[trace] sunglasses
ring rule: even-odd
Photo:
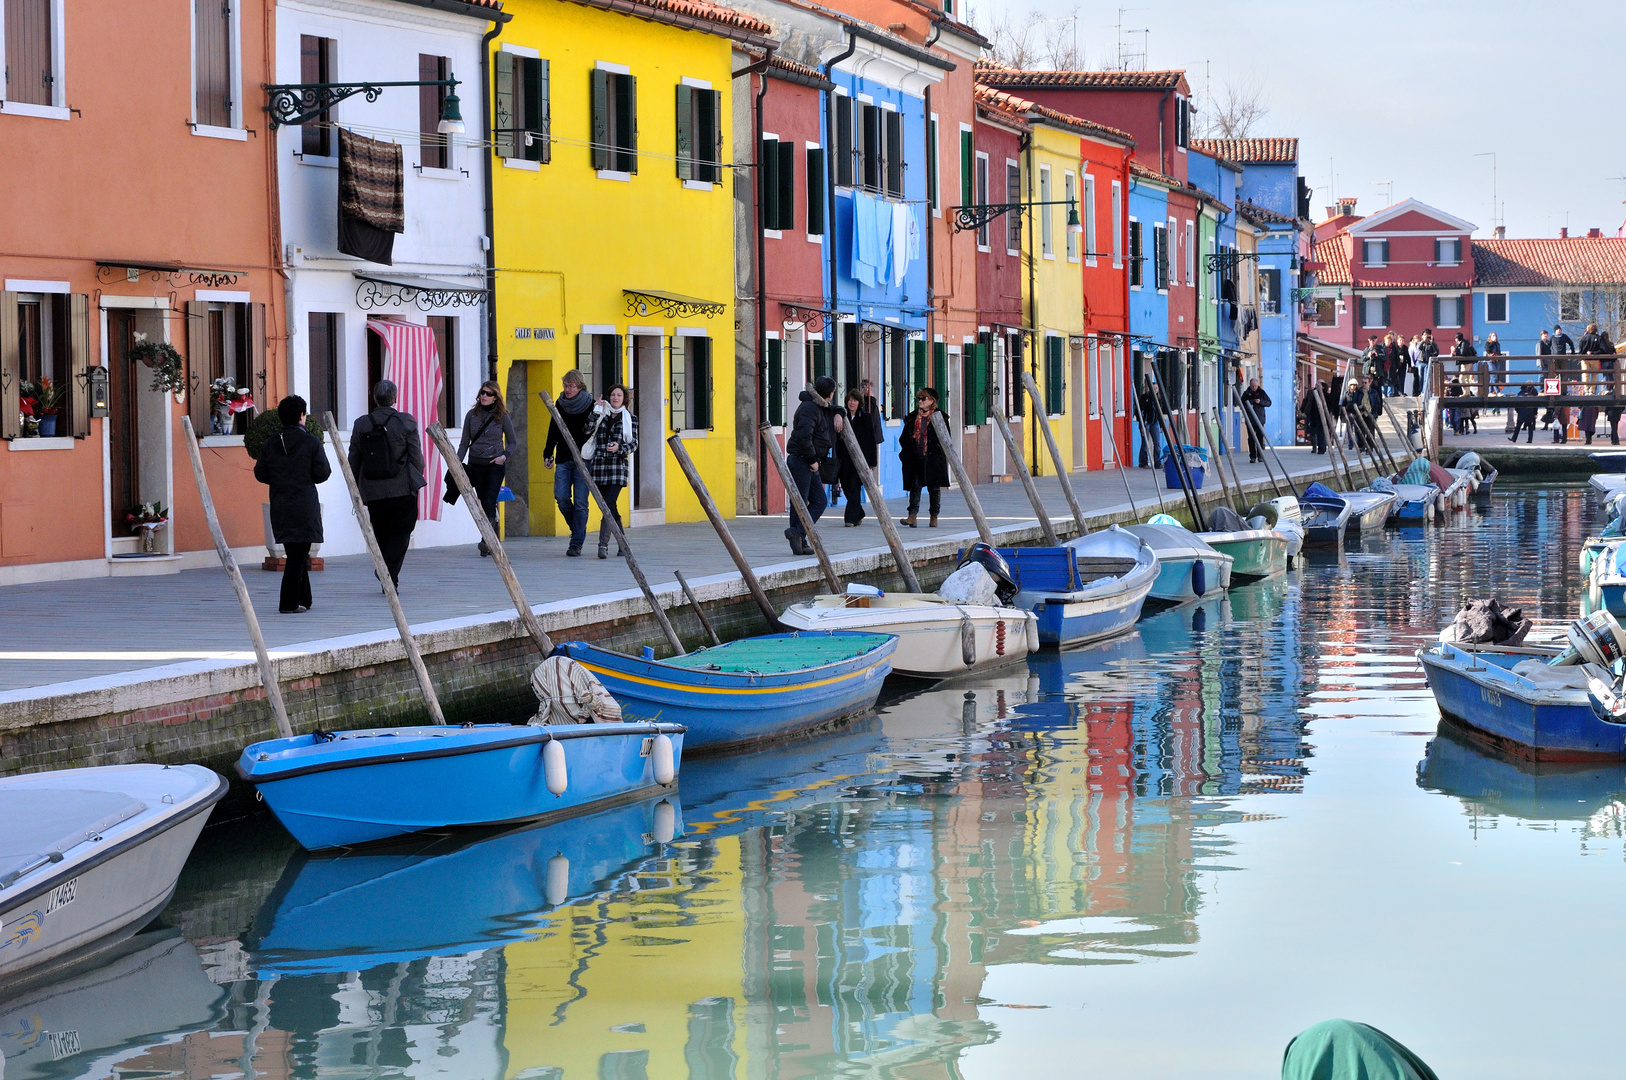
[[[487,390],[480,390],[478,396],[495,398],[497,396],[495,392]]]

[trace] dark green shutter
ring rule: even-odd
[[[694,178],[694,92],[690,87],[680,84],[676,88],[676,160],[677,178],[686,181]]]
[[[590,72],[591,102],[591,165],[596,170],[608,170],[612,168],[609,144],[610,134],[609,109],[609,73],[595,69]]]
[[[693,339],[675,336],[671,340],[669,355],[670,380],[669,385],[669,423],[672,431],[678,432],[688,429],[688,396],[686,390],[687,342]]]
[[[972,135],[971,131],[962,131],[960,141],[960,188],[962,205],[970,205],[974,204],[973,181],[974,157]]]
[[[853,101],[849,96],[838,95],[836,99],[836,137],[835,142],[836,164],[836,185],[841,186],[852,186],[854,169],[853,152]]]
[[[1045,338],[1045,392],[1046,412],[1050,415],[1058,415],[1064,412],[1064,358],[1065,342],[1063,338],[1050,336]]]
[[[947,413],[949,406],[949,374],[946,344],[940,342],[932,343],[932,358],[931,385],[939,392],[939,408]]]
[[[780,158],[777,140],[764,138],[761,143],[759,153],[759,196],[762,229],[778,229],[780,188],[779,178]]]
[[[621,151],[618,155],[618,170],[631,174],[637,174],[637,127],[636,78],[630,75],[619,75],[618,80],[617,109],[617,144]]]
[[[540,138],[533,138],[530,157],[543,163],[551,163],[551,102],[550,83],[551,77],[550,60],[543,59],[532,62],[529,66],[535,73],[534,90],[534,99],[527,104],[527,127],[534,132],[540,132]]]
[[[818,339],[811,342],[812,371],[814,380],[829,374],[827,358],[828,354],[828,343],[823,339]]]
[[[978,344],[971,347],[974,375],[971,387],[971,397],[965,409],[968,422],[979,426],[988,423],[990,374],[989,365],[989,347],[985,344]]]
[[[778,155],[779,159],[777,180],[779,190],[777,227],[783,230],[791,230],[795,228],[795,188],[794,184],[795,148],[795,141],[783,141],[778,144]]]
[[[825,151],[821,148],[808,149],[806,154],[807,221],[806,232],[811,235],[822,235],[825,231],[824,223],[825,219]]]
[[[903,193],[903,180],[904,164],[902,115],[896,111],[887,111],[884,115],[885,137],[885,184],[887,192],[892,195],[901,197]]]
[[[767,420],[772,426],[781,427],[785,424],[785,406],[786,390],[782,339],[771,338],[766,341],[767,350],[766,383],[764,390],[767,396]]]
[[[513,54],[499,51],[494,58],[494,129],[493,138],[495,153],[502,158],[516,157],[516,84],[514,66],[516,58]]]
[[[721,102],[723,97],[721,91],[711,91],[706,94],[709,101],[711,124],[712,149],[711,164],[708,171],[708,179],[715,184],[721,182],[721,163],[723,159],[723,135]]]
[[[691,422],[695,428],[709,429],[713,427],[712,414],[712,386],[711,339],[707,337],[694,337],[687,339],[688,343],[695,346],[692,356],[693,368],[690,381],[693,391],[689,414]]]

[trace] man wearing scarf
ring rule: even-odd
[[[551,422],[544,450],[544,467],[555,470],[554,497],[564,519],[570,525],[570,540],[566,556],[580,557],[585,538],[589,503],[587,476],[571,457],[555,422]],[[561,393],[556,403],[566,426],[579,451],[585,445],[589,425],[593,417],[593,399],[580,372],[572,368],[563,375]],[[560,458],[555,466],[556,455]]]

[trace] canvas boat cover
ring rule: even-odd
[[[736,640],[662,661],[665,666],[745,674],[782,674],[847,661],[882,647],[890,639],[886,634],[846,633],[834,634],[814,632],[806,634],[772,635]]]
[[[0,791],[0,891],[9,886],[43,858],[66,854],[79,844],[148,809],[144,803],[119,792],[31,787]]]

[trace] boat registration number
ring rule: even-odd
[[[640,757],[649,757],[652,753],[654,742],[654,737],[646,737],[642,740],[640,752]]]
[[[78,878],[74,878],[58,886],[49,893],[45,909],[45,914],[49,914],[72,903],[76,899]]]
[[[1499,708],[1502,704],[1502,698],[1498,691],[1481,686],[1480,691],[1482,699],[1485,703],[1493,707]]]

